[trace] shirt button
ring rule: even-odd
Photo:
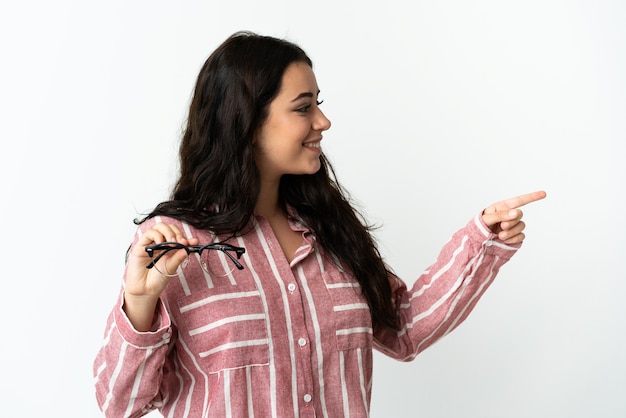
[[[296,288],[296,285],[294,283],[290,283],[288,286],[288,290],[291,292],[294,292]]]
[[[165,340],[169,340],[171,335],[169,334],[171,333],[166,332],[162,335],[162,339]]]
[[[313,397],[309,394],[305,394],[303,397],[303,400],[307,403],[311,402],[312,398]]]
[[[303,347],[304,346],[308,343],[307,342],[305,338],[299,338],[298,342],[299,346]]]

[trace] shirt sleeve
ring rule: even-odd
[[[151,411],[167,395],[162,392],[161,382],[164,368],[166,368],[168,346],[174,341],[170,318],[162,302],[158,303],[154,322],[151,332],[140,332],[135,330],[123,310],[123,290],[119,299],[108,318],[103,345],[97,354],[93,366],[97,402],[106,417],[140,417]]]
[[[508,245],[499,240],[484,223],[481,216],[477,215],[466,226],[455,233],[442,249],[437,259],[415,282],[409,290],[405,283],[394,275],[389,277],[400,320],[400,330],[396,332],[386,329],[374,330],[374,347],[388,356],[404,361],[413,360],[418,354],[452,331],[467,318],[480,298],[491,284],[500,269],[522,245]]]

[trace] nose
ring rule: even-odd
[[[313,129],[319,131],[323,131],[328,130],[331,126],[331,122],[325,115],[318,106],[317,108],[316,106],[317,113],[314,120],[312,125]]]

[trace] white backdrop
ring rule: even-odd
[[[124,255],[134,229],[132,219],[167,197],[176,173],[176,149],[196,73],[209,53],[231,33],[244,28],[298,42],[313,58],[326,113],[334,125],[324,138],[325,151],[337,168],[339,179],[380,229],[377,233],[384,256],[408,283],[430,264],[448,237],[488,203],[541,188],[549,192],[548,199],[526,208],[527,241],[461,328],[406,365],[376,354],[372,415],[379,418],[428,417],[626,417],[626,315],[625,222],[626,56],[626,3],[618,0],[436,1],[237,1],[207,2],[39,0],[3,5],[0,20],[1,64],[0,69],[2,266],[0,415],[4,417],[98,417],[90,366],[102,339],[105,321],[120,286]]]

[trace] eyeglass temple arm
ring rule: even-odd
[[[165,248],[155,257],[146,265],[146,268],[149,269],[153,268],[160,259],[167,253],[173,250],[177,250],[179,248],[167,247],[169,248]],[[154,252],[155,248],[149,246],[145,248],[145,250],[151,258],[152,257],[154,256]]]
[[[242,264],[237,260],[238,258],[240,258],[245,251],[245,249],[240,247],[227,248],[221,247],[220,246],[219,250],[226,254],[239,270],[243,270],[244,268]],[[237,258],[237,259],[230,254],[229,250],[231,251],[235,251],[237,255]]]

